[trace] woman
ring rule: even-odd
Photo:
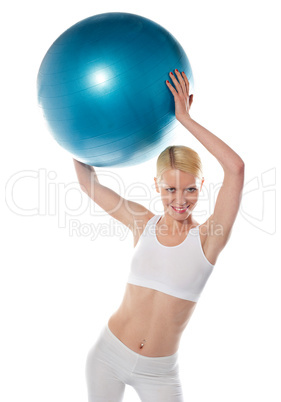
[[[140,204],[124,199],[110,189],[100,184],[93,167],[84,164],[74,160],[76,170],[81,187],[94,201],[112,216],[131,229],[134,237],[135,250],[124,298],[119,308],[110,318],[87,357],[86,372],[89,402],[105,402],[122,401],[126,384],[132,385],[143,402],[176,402],[183,401],[183,397],[178,364],[178,349],[181,336],[195,308],[200,295],[213,269],[219,254],[227,242],[239,208],[244,180],[244,164],[242,159],[226,144],[191,118],[189,112],[194,96],[189,94],[189,83],[185,74],[175,70],[175,74],[169,73],[175,87],[167,80],[167,85],[174,97],[176,118],[193,134],[220,163],[224,171],[224,180],[218,195],[213,214],[200,226],[192,216],[203,184],[201,161],[197,153],[188,147],[174,146],[166,148],[159,156],[157,162],[157,177],[154,178],[157,192],[161,194],[164,211],[163,215],[155,215]]]

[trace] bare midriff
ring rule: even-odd
[[[181,336],[196,306],[196,302],[182,299],[160,292],[156,290],[127,283],[123,300],[119,308],[109,319],[108,326],[112,333],[123,343],[133,351],[145,356],[154,357],[168,356],[177,352],[179,345]]]

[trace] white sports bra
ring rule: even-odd
[[[203,252],[199,232],[199,226],[190,229],[184,241],[178,245],[174,246],[164,246],[157,240],[155,227],[161,216],[162,215],[154,215],[147,223],[145,228],[136,245],[131,262],[131,267],[127,282],[136,285],[157,290],[164,293],[174,296],[178,298],[197,302],[204,287],[214,267],[207,259]]]

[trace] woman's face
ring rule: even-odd
[[[164,209],[164,213],[168,213],[174,218],[181,218],[186,219],[191,213],[197,204],[200,192],[202,188],[203,181],[190,174],[177,169],[171,169],[162,174],[162,180],[157,184],[157,178],[154,178],[156,187],[156,191],[160,193]]]

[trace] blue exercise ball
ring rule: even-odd
[[[118,167],[131,166],[144,162],[156,156],[173,141],[178,123],[175,117],[175,108],[173,96],[165,82],[169,78],[169,72],[177,68],[185,73],[190,83],[190,94],[193,94],[193,75],[187,55],[176,38],[160,25],[151,20],[138,15],[120,12],[110,12],[89,17],[73,25],[59,36],[49,49],[43,59],[37,76],[38,101],[51,132],[57,143],[72,154],[76,159],[89,165],[101,167],[108,166]]]

